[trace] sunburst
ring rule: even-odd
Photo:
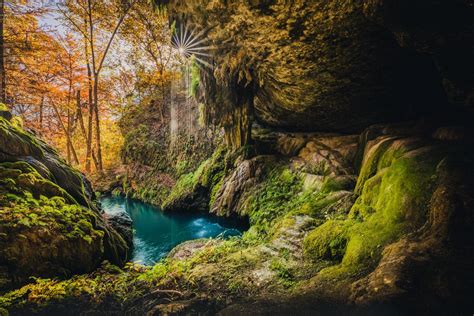
[[[206,31],[205,29],[196,34],[195,34],[194,30],[188,30],[187,25],[180,25],[175,31],[172,40],[173,47],[176,49],[179,55],[189,60],[193,55],[198,64],[211,68],[213,66],[209,63],[208,59],[213,56],[208,53],[215,47],[208,45],[208,39],[204,35]]]

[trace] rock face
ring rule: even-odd
[[[243,216],[248,215],[244,213],[245,208],[243,204],[245,201],[246,195],[262,181],[265,174],[265,167],[274,163],[274,157],[270,156],[258,156],[254,158],[240,162],[232,173],[227,177],[222,179],[222,184],[217,191],[215,198],[211,206],[210,211],[220,216],[227,216],[236,215]]]
[[[284,2],[266,1],[246,1],[236,2],[200,0],[196,1],[175,1],[170,4],[173,17],[190,28],[205,29],[208,41],[220,49],[212,51],[215,69],[204,77],[201,87],[204,101],[211,107],[215,104],[214,112],[223,111],[220,123],[229,124],[229,112],[243,116],[242,107],[248,97],[257,121],[264,125],[289,131],[330,131],[349,132],[360,131],[372,124],[434,115],[438,112],[447,113],[447,94],[458,105],[472,104],[473,68],[471,57],[473,53],[473,7],[466,1],[436,1],[432,0],[410,1],[373,0],[359,1],[292,1],[291,6]]]
[[[123,237],[109,225],[96,206],[92,198],[92,191],[88,181],[81,173],[69,166],[55,153],[53,149],[34,136],[3,117],[0,118],[0,288],[9,287],[24,283],[32,276],[37,277],[71,276],[72,274],[88,272],[95,269],[104,259],[120,265],[126,261],[129,254],[129,247]]]
[[[409,312],[420,310],[434,312],[455,305],[457,310],[469,310],[468,293],[473,284],[474,276],[470,267],[473,263],[472,249],[473,241],[469,229],[473,223],[472,206],[474,155],[470,148],[473,138],[465,129],[458,127],[423,127],[407,124],[372,126],[359,135],[293,134],[272,136],[277,155],[263,155],[237,160],[222,176],[210,211],[223,216],[249,216],[251,227],[243,239],[261,238],[256,246],[246,248],[240,254],[246,263],[233,278],[253,284],[252,291],[265,291],[275,286],[275,278],[280,278],[278,282],[292,282],[313,277],[311,285],[298,285],[306,291],[320,298],[335,295],[329,290],[314,294],[315,288],[326,287],[328,280],[341,280],[346,302],[370,311],[376,306]],[[219,268],[202,265],[202,272],[197,272],[201,281],[213,276],[212,282],[219,278]],[[281,156],[282,152],[293,152],[287,148],[301,148],[293,157]],[[240,256],[229,254],[227,260]],[[185,258],[187,251],[178,252]]]
[[[402,201],[396,200],[403,214],[402,218],[409,221],[409,225],[416,225],[410,231],[419,227],[414,233],[404,236],[388,246],[383,250],[382,257],[375,270],[366,277],[354,283],[352,290],[352,299],[358,304],[378,304],[386,302],[408,306],[425,304],[435,313],[449,304],[463,310],[468,309],[469,293],[474,283],[474,276],[472,270],[468,268],[474,264],[472,236],[470,229],[474,220],[471,210],[474,202],[472,195],[474,189],[473,174],[473,153],[469,151],[463,156],[450,155],[434,158],[437,162],[430,186],[424,186],[425,194],[417,194],[410,203],[409,193]],[[443,149],[434,147],[428,148],[411,149],[398,159],[415,159],[425,154],[436,157]],[[404,188],[409,191],[414,188],[409,178],[405,178]],[[423,172],[419,167],[415,169],[410,169],[410,173],[419,174]],[[369,191],[365,188],[360,198],[368,195]],[[413,215],[419,216],[426,212],[425,216],[417,220]],[[381,168],[372,179],[381,176]],[[381,205],[380,201],[373,200],[377,205]],[[372,181],[367,179],[366,186]],[[391,194],[396,195],[392,189]],[[425,210],[420,213],[420,208]]]
[[[360,306],[386,304],[436,312],[447,306],[469,311],[468,293],[474,281],[470,267],[473,262],[472,252],[472,234],[466,233],[472,222],[472,171],[474,167],[472,149],[472,126],[474,79],[474,9],[472,1],[403,0],[283,1],[178,1],[167,3],[178,27],[202,29],[209,44],[217,48],[212,53],[213,70],[201,72],[200,96],[214,122],[223,126],[233,146],[240,147],[249,132],[258,154],[238,160],[220,176],[210,202],[212,212],[223,215],[248,215],[252,226],[247,236],[272,236],[253,255],[258,258],[251,280],[269,285],[272,276],[266,256],[278,256],[276,244],[318,266],[323,262],[326,266],[317,271],[314,283],[324,287],[324,280],[345,280],[348,301]],[[291,229],[306,215],[313,221],[296,232]],[[268,155],[274,155],[277,163],[258,162]],[[350,136],[324,134],[319,132],[358,134]],[[417,124],[405,122],[420,118]],[[304,267],[300,260],[295,266]],[[385,124],[390,121],[405,123]]]

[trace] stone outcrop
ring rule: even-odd
[[[233,123],[245,124],[238,118],[252,113],[262,125],[286,131],[358,132],[375,123],[436,116],[442,112],[444,120],[449,111],[456,112],[456,106],[472,108],[473,65],[470,57],[473,53],[473,7],[468,1],[436,1],[432,0],[408,1],[377,0],[355,1],[294,1],[290,4],[272,1],[245,1],[235,2],[200,0],[196,1],[174,1],[170,3],[171,20],[177,19],[177,28],[204,29],[207,42],[219,48],[213,52],[214,70],[208,74],[203,71],[203,79],[200,86],[203,101],[209,108],[209,115],[213,114],[224,127]],[[245,110],[246,103],[251,104],[252,111]]]
[[[271,156],[257,156],[257,157],[239,162],[231,174],[221,180],[222,182],[216,193],[215,198],[211,207],[210,212],[220,216],[233,216],[231,215],[245,216],[245,208],[243,204],[248,196],[248,193],[252,191],[259,183],[261,183],[265,175],[265,168],[272,165],[275,161],[275,158]]]
[[[336,283],[344,288],[346,304],[354,304],[356,309],[372,311],[376,306],[409,312],[416,310],[443,310],[448,306],[458,306],[459,310],[466,308],[467,295],[474,279],[469,266],[473,264],[472,249],[472,237],[468,232],[473,219],[470,213],[474,157],[470,148],[473,138],[468,130],[457,127],[432,127],[413,124],[374,125],[359,135],[273,135],[274,140],[284,138],[286,143],[298,144],[299,150],[293,157],[283,156],[278,146],[272,148],[276,155],[258,155],[252,158],[238,159],[221,177],[211,210],[217,214],[227,216],[246,216],[250,218],[251,227],[245,238],[263,238],[260,243],[243,251],[244,262],[253,262],[239,269],[239,278],[253,285],[253,291],[275,290],[275,278],[282,282],[293,282],[313,275],[310,285],[299,285],[304,288],[306,300],[316,290],[318,297],[331,299],[333,294],[320,289],[329,280],[340,280]],[[216,280],[220,272],[203,264],[203,271],[198,274],[201,281],[206,283],[211,273]],[[186,257],[184,249],[177,252]],[[295,294],[294,301],[301,299]],[[230,253],[226,260],[234,257]]]
[[[6,288],[28,282],[30,277],[67,277],[73,274],[89,272],[96,268],[104,259],[121,266],[130,255],[130,240],[112,227],[97,208],[89,182],[80,172],[67,165],[52,148],[33,135],[2,116],[0,122],[0,288]]]
[[[443,158],[436,167],[435,178],[427,196],[429,201],[425,206],[426,216],[418,226],[419,230],[414,230],[388,246],[383,250],[382,257],[375,270],[366,277],[354,283],[352,287],[352,300],[363,305],[388,303],[403,306],[425,306],[434,313],[445,310],[447,305],[463,309],[467,309],[470,290],[474,284],[474,274],[468,267],[473,265],[473,238],[470,232],[474,218],[471,211],[474,201],[472,194],[474,189],[473,176],[473,153],[468,151],[465,155],[459,156],[454,155]],[[402,209],[409,212],[410,207],[406,205]],[[411,210],[418,212],[420,208]]]

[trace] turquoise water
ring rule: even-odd
[[[124,212],[128,213],[133,220],[134,236],[134,246],[133,261],[146,265],[150,265],[155,263],[168,254],[170,250],[178,244],[188,240],[221,236],[225,238],[231,236],[241,235],[242,231],[245,227],[240,223],[222,220],[222,219],[201,214],[190,214],[164,213],[158,208],[145,203],[120,197],[105,197],[101,199],[102,207],[106,213],[113,214]]]

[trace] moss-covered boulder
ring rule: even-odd
[[[95,207],[91,202],[94,198],[90,183],[83,174],[72,168],[58,155],[56,151],[31,133],[24,130],[19,126],[0,116],[0,162],[4,161],[6,162],[25,161],[35,169],[41,176],[64,189],[75,201],[84,206],[89,207]]]
[[[119,233],[109,225],[91,198],[90,186],[84,176],[65,163],[51,148],[34,136],[0,116],[0,284],[0,290],[29,282],[31,277],[67,277],[74,274],[92,271],[105,259],[117,264],[123,264],[129,255],[129,247]]]

